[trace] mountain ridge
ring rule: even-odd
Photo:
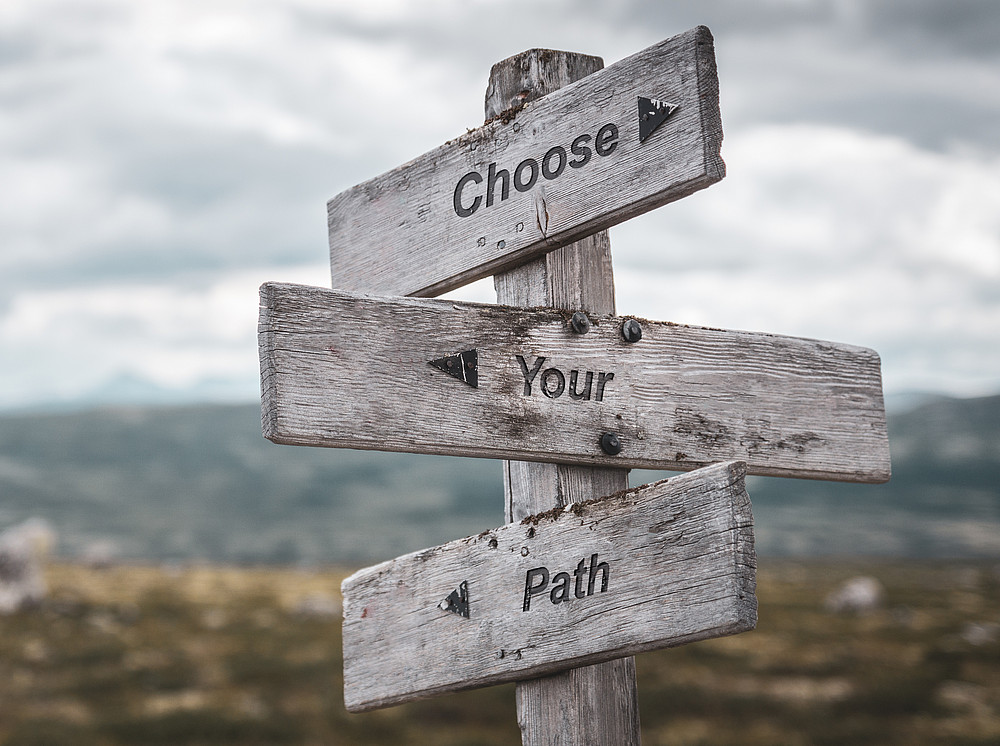
[[[59,553],[67,557],[85,557],[101,545],[123,559],[288,564],[356,564],[382,560],[502,524],[502,480],[499,462],[476,459],[278,446],[261,438],[259,408],[254,405],[192,405],[164,407],[119,406],[80,412],[0,415],[0,529],[34,516],[47,520],[60,535]],[[878,555],[887,556],[1000,557],[1000,396],[971,399],[933,398],[888,419],[894,476],[885,486],[752,477],[747,481],[754,508],[758,554],[781,556]],[[670,474],[634,470],[630,482],[638,485]]]

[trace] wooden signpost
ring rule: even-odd
[[[617,317],[415,298],[375,298],[304,286],[267,284],[261,290],[261,341],[265,436],[278,443],[558,462],[631,468],[687,470],[729,458],[743,459],[753,474],[875,482],[889,477],[889,458],[878,355],[869,349],[776,335],[728,331]]]
[[[756,622],[752,521],[742,462],[727,462],[591,502],[580,503],[359,571],[344,582],[344,649],[365,652],[345,658],[345,697],[348,710],[361,711],[448,691],[535,677],[549,672],[645,651],[753,629]]]
[[[889,479],[889,461],[878,355],[867,349],[824,342],[616,317],[608,226],[706,187],[725,176],[713,41],[701,26],[604,69],[599,57],[534,49],[494,65],[486,98],[486,124],[401,167],[341,194],[327,205],[333,291],[272,283],[261,287],[260,339],[263,431],[274,442],[505,458],[505,526],[363,570],[344,581],[345,704],[362,711],[450,690],[515,680],[519,724],[525,746],[573,744],[639,745],[639,723],[634,661],[632,653],[750,629],[757,623],[752,519],[742,477],[747,473],[872,482]],[[380,296],[432,296],[493,273],[500,306]],[[696,470],[665,482],[627,491],[630,467]]]

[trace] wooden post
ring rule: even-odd
[[[629,657],[518,683],[516,693],[518,718],[524,746],[587,745],[636,746],[641,742],[634,658]],[[546,306],[603,314],[615,313],[611,252],[607,230],[549,253],[532,262],[495,276],[498,303],[522,306]],[[504,474],[507,521],[516,521],[534,513],[612,493],[628,487],[628,470],[505,461]],[[485,111],[487,119],[558,89],[603,68],[602,59],[583,54],[533,49],[493,65],[487,90]]]

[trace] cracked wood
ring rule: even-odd
[[[385,294],[433,296],[518,264],[708,186],[724,177],[725,167],[720,155],[722,132],[713,39],[707,28],[699,27],[662,42],[535,100],[500,113],[487,123],[383,175],[353,187],[327,203],[332,284],[335,288]],[[639,97],[664,100],[679,106],[651,136],[639,143]]]
[[[345,703],[350,711],[364,711],[445,692],[523,679],[651,650],[754,629],[757,616],[752,513],[744,482],[745,464],[731,461],[596,500],[574,504],[470,537],[418,552],[359,571],[343,582]],[[459,586],[467,590],[468,618],[442,608],[441,601]]]
[[[259,337],[264,435],[279,443],[541,461],[634,468],[688,470],[721,460],[744,459],[753,474],[870,482],[889,479],[889,457],[878,354],[866,348],[769,334],[715,329],[641,320],[642,340],[629,344],[620,333],[625,317],[590,314],[590,332],[574,334],[568,310],[519,308],[432,299],[368,297],[306,286],[268,283],[262,286]],[[477,387],[443,372],[428,362],[476,348]],[[603,433],[615,433],[623,447],[617,456],[602,453],[600,442]]]

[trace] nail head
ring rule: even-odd
[[[622,446],[620,440],[616,434],[612,433],[605,433],[601,435],[600,446],[603,452],[612,456],[620,454],[622,450]]]
[[[625,340],[630,343],[638,342],[642,337],[642,328],[638,321],[634,319],[627,319],[622,326],[622,333]]]
[[[571,326],[574,332],[578,334],[586,334],[590,329],[590,320],[586,314],[578,311],[573,314],[571,318]]]

